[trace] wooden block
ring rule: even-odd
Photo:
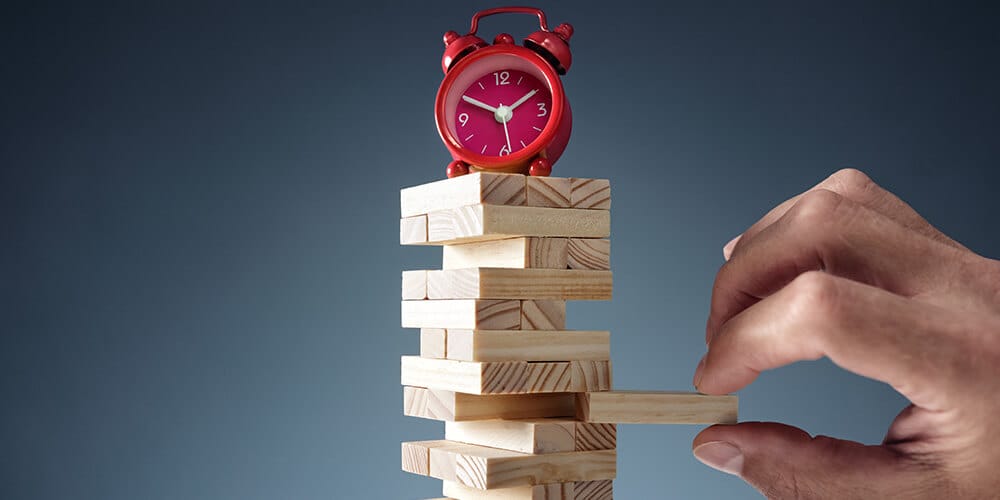
[[[576,451],[576,422],[571,420],[549,419],[545,420],[491,420],[467,422],[446,422],[445,439],[453,441],[533,454]]]
[[[426,358],[434,358],[438,359],[447,357],[447,351],[446,347],[447,335],[445,329],[423,328],[420,332],[420,356]]]
[[[431,447],[447,445],[448,441],[441,440],[437,441],[411,442],[405,442],[401,444],[402,458],[402,470],[411,473],[427,476],[430,472],[430,467],[429,450]]]
[[[599,270],[610,270],[610,240],[604,239],[593,239],[573,238],[568,240],[567,251],[567,268],[572,269]]]
[[[456,443],[452,446],[433,447],[429,449],[431,476],[481,490],[553,483],[614,479],[616,472],[616,450],[609,450],[540,454],[529,454],[469,444]]]
[[[423,300],[427,298],[427,275],[428,271],[424,270],[415,270],[411,271],[402,271],[402,300]]]
[[[468,269],[435,270],[427,272],[427,293],[429,299],[530,299],[553,300],[610,300],[612,295],[612,273],[608,271],[549,269],[468,268]]]
[[[599,481],[594,481],[578,482],[574,483],[574,500],[613,500],[613,480],[601,480]]]
[[[515,330],[521,328],[521,302],[514,300],[425,300],[421,301],[402,301],[401,310],[402,328],[442,328],[504,330]]]
[[[477,204],[526,205],[526,185],[525,176],[518,174],[478,172],[402,189],[400,195],[401,217],[406,217],[428,213],[433,211]]]
[[[615,449],[617,442],[617,431],[616,424],[602,423],[575,422],[575,451],[602,450]]]
[[[471,394],[512,394],[562,392],[584,392],[588,390],[599,390],[574,377],[580,370],[573,367],[573,363],[590,363],[589,361],[571,362],[524,362],[520,361],[498,362],[472,362],[441,359],[431,359],[412,356],[403,356],[401,363],[401,385],[415,386],[446,390]],[[581,389],[574,391],[574,386]]]
[[[687,392],[619,391],[582,394],[578,395],[578,418],[590,422],[653,424],[710,424],[721,423],[728,424],[737,423],[738,399],[736,395],[713,396]]]
[[[437,211],[428,213],[428,244],[445,245],[477,241],[492,240],[526,236],[551,237],[605,238],[610,235],[610,212],[605,210],[595,210],[487,205],[473,205],[464,207]]]
[[[459,269],[480,267],[566,269],[569,239],[561,238],[518,237],[505,239],[443,246],[443,269]]]
[[[507,330],[448,330],[447,334],[449,347],[446,358],[468,361],[558,361],[583,360],[610,360],[610,331],[551,331]]]
[[[520,329],[529,330],[565,330],[566,316],[566,312],[565,301],[531,300],[523,300],[521,303],[520,322],[521,324]],[[488,330],[497,328],[486,328],[484,327],[478,329]]]
[[[567,178],[539,177],[530,176],[526,178],[527,184],[527,206],[539,207],[568,208],[571,206],[571,180]]]
[[[610,360],[580,360],[578,361],[573,361],[571,366],[572,374],[572,379],[571,392],[586,392],[609,391],[612,387],[612,369]]]
[[[575,395],[571,393],[553,393],[514,395],[475,395],[418,387],[404,387],[404,415],[443,421],[468,421],[492,419],[517,419],[563,417],[572,417],[575,413]]]
[[[409,245],[426,244],[428,240],[428,217],[425,215],[402,218],[400,220],[400,245]]]
[[[449,481],[443,481],[443,494],[463,500],[575,500],[575,489],[578,482],[557,483],[486,490],[480,490]]]
[[[571,178],[571,205],[573,208],[586,209],[599,209],[608,210],[611,206],[611,193],[609,180],[605,179],[591,179]]]

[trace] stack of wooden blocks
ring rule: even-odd
[[[610,188],[609,180],[539,177],[510,174],[476,173],[401,190],[400,244],[443,246],[443,269],[402,272],[402,327],[420,329],[420,356],[403,356],[401,366],[405,415],[445,421],[445,440],[402,443],[402,466],[405,471],[442,479],[444,496],[457,500],[500,499],[611,500],[613,480],[616,474],[616,423],[706,423],[735,421],[735,396],[711,397],[687,393],[611,392],[610,332],[566,329],[566,300],[611,300],[612,290],[610,263]]]

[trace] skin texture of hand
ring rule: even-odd
[[[903,201],[874,183],[863,173],[851,169],[839,171],[810,190],[781,204],[724,247],[725,262],[715,280],[706,333],[708,351],[696,369],[694,381],[699,392],[725,395],[747,386],[763,371],[801,361],[827,357],[843,369],[889,384],[913,403],[896,417],[880,446],[811,435],[784,424],[756,422],[708,427],[693,440],[694,455],[709,466],[739,476],[770,498],[837,499],[870,498],[944,499],[961,498],[1000,498],[1000,310],[1000,262],[979,256],[936,230]]]

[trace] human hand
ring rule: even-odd
[[[1000,434],[994,426],[1000,412],[1000,262],[979,256],[936,230],[903,201],[875,184],[861,172],[849,169],[838,172],[810,190],[779,205],[724,248],[725,263],[716,276],[706,332],[708,351],[695,372],[695,387],[706,394],[726,394],[748,386],[762,371],[801,361],[827,357],[846,370],[890,384],[912,403],[897,416],[881,445],[869,445],[822,436],[812,437],[800,429],[777,423],[747,423],[711,426],[693,440],[694,455],[710,466],[741,477],[770,498],[999,498],[1000,490]]]

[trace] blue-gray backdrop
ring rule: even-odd
[[[482,2],[387,2],[372,0],[341,7],[334,2],[25,3],[5,6],[0,17],[0,438],[0,497],[7,499],[220,499],[421,498],[439,494],[438,481],[399,472],[399,441],[440,437],[442,424],[402,417],[398,357],[418,350],[416,332],[399,328],[399,271],[436,266],[438,250],[397,246],[398,188],[441,178],[448,158],[434,128],[431,105],[440,79],[441,33],[465,29]],[[859,167],[907,200],[946,232],[982,254],[1000,255],[997,225],[1000,140],[997,11],[986,2],[542,2],[552,22],[574,23],[574,65],[564,81],[576,115],[574,135],[555,174],[613,180],[614,301],[569,305],[569,327],[611,329],[617,388],[687,388],[703,347],[703,330],[713,277],[722,261],[721,246],[773,205],[843,166]],[[876,443],[903,402],[890,388],[847,374],[822,361],[770,372],[741,394],[742,418],[786,421],[813,431]],[[698,464],[688,449],[697,427],[621,427],[617,497],[626,499],[755,497],[753,489]],[[529,16],[486,19],[481,28],[488,38],[501,30],[523,37],[537,26]]]

